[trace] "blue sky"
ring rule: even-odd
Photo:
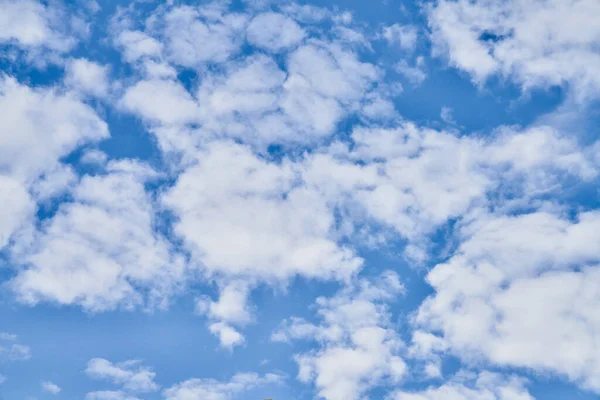
[[[598,99],[600,95],[600,5],[594,0],[487,0],[287,2],[264,0],[194,1],[0,0],[0,399],[170,400],[311,399],[338,400],[469,400],[596,399],[600,394],[600,254]]]

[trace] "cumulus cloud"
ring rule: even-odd
[[[60,165],[59,160],[84,143],[96,141],[108,137],[108,129],[106,123],[99,118],[93,109],[69,95],[60,94],[57,89],[34,89],[6,76],[0,79],[0,107],[3,111],[3,118],[0,130],[0,197],[4,206],[0,212],[0,247],[5,246],[16,231],[30,223],[36,208],[36,201],[31,192],[36,192],[42,197],[46,197],[61,190],[61,186],[68,185],[70,181],[68,169]]]
[[[381,78],[381,73],[375,65],[364,61],[341,39],[328,38],[315,34],[313,38],[291,18],[281,13],[269,12],[254,15],[234,13],[217,3],[201,7],[177,7],[153,14],[153,24],[145,31],[121,30],[116,33],[115,44],[121,49],[125,59],[143,70],[144,79],[128,87],[122,100],[125,108],[153,124],[152,132],[156,134],[163,149],[184,152],[203,143],[209,138],[227,136],[264,148],[273,143],[309,143],[330,135],[344,118],[360,111],[367,92],[375,91],[375,85]],[[249,55],[243,53],[238,38],[244,36],[240,29],[245,29],[248,42],[255,47],[277,52],[286,60],[283,65],[274,58],[257,51]],[[177,72],[167,62],[195,70],[198,79],[185,89],[176,79]],[[377,93],[380,97],[385,105],[385,93]]]
[[[85,400],[140,400],[139,398],[128,394],[122,391],[97,391],[93,392],[86,393]]]
[[[106,96],[109,91],[108,72],[108,67],[99,64],[89,60],[80,58],[69,60],[66,67],[66,72],[65,83],[74,91],[102,98]]]
[[[253,277],[271,280],[285,280],[297,274],[309,277],[324,278],[345,278],[352,274],[362,263],[349,249],[338,246],[331,235],[334,221],[326,205],[318,195],[302,187],[295,188],[295,175],[290,165],[269,163],[253,154],[249,148],[232,142],[215,142],[199,155],[199,161],[181,175],[172,189],[166,192],[162,200],[176,215],[175,232],[183,238],[185,246],[208,274],[238,277]],[[229,251],[233,242],[237,251]],[[194,196],[194,191],[202,195]]]
[[[397,391],[387,399],[391,400],[531,400],[535,399],[525,390],[523,380],[515,377],[506,378],[501,375],[484,371],[476,374],[462,371],[441,386],[434,387],[430,387],[424,390],[411,392],[407,391]]]
[[[61,304],[76,304],[93,311],[113,309],[119,305],[130,308],[140,304],[150,307],[165,306],[169,296],[180,280],[184,271],[183,263],[173,252],[169,243],[154,228],[154,206],[143,184],[150,178],[143,175],[149,172],[134,163],[120,163],[112,166],[112,171],[103,175],[83,177],[72,193],[74,201],[60,206],[56,214],[45,222],[40,230],[35,233],[32,243],[22,249],[18,259],[24,266],[10,284],[22,302],[33,304],[44,300]]]
[[[180,6],[172,9],[164,17],[164,36],[166,43],[166,52],[169,60],[179,65],[192,68],[200,67],[205,62],[222,62],[226,60],[238,51],[243,42],[244,32],[247,22],[247,18],[244,14],[227,13],[219,3],[213,3],[207,6],[201,7]]]
[[[139,360],[130,360],[114,364],[106,359],[98,358],[89,360],[85,372],[90,378],[109,381],[117,385],[122,385],[123,389],[128,391],[144,393],[157,391],[159,387],[154,381],[156,375],[150,368],[143,366]],[[107,398],[96,394],[94,398]],[[112,393],[121,393],[119,392],[109,392]]]
[[[439,333],[444,347],[430,351],[448,350],[469,362],[484,360],[503,366],[523,367],[535,370],[560,374],[585,387],[600,392],[600,360],[591,349],[595,347],[600,327],[593,311],[598,305],[597,286],[599,277],[597,248],[600,243],[599,229],[600,217],[596,211],[582,212],[574,219],[542,211],[517,215],[484,215],[460,229],[461,244],[455,254],[446,262],[438,265],[429,272],[427,279],[436,292],[422,304],[416,318],[417,324]]]
[[[318,297],[316,304],[321,323],[316,325],[302,319],[294,318],[284,322],[283,327],[272,335],[273,341],[287,341],[303,339],[317,341],[316,349],[295,355],[299,368],[298,379],[306,383],[313,382],[317,388],[319,397],[329,400],[343,400],[360,399],[367,390],[377,385],[384,384],[386,380],[390,383],[398,383],[407,372],[407,366],[399,354],[403,344],[391,323],[387,303],[395,298],[404,290],[395,272],[387,272],[374,282],[363,280],[358,281],[355,286],[346,288],[332,298]]]
[[[218,381],[211,379],[190,379],[165,390],[163,393],[165,400],[183,400],[194,399],[217,400],[228,400],[232,398],[256,387],[277,384],[283,381],[282,376],[274,374],[267,374],[263,376],[252,373],[238,373],[226,382]]]
[[[52,382],[48,381],[42,381],[41,384],[42,389],[47,392],[54,395],[58,394],[61,392],[61,388],[57,385]]]
[[[293,19],[281,14],[272,12],[258,14],[252,19],[247,28],[247,40],[252,44],[262,48],[276,52],[293,46],[299,43],[305,37],[306,33]]]
[[[600,85],[600,79],[597,73],[600,63],[600,56],[597,51],[600,40],[600,30],[594,16],[600,14],[600,5],[594,0],[581,1],[577,0],[528,1],[516,0],[497,2],[486,0],[469,1],[441,0],[429,9],[428,15],[434,44],[438,53],[446,54],[453,65],[470,73],[474,80],[481,83],[495,73],[517,81],[526,90],[533,87],[546,87],[552,85],[572,85],[580,97],[597,96]],[[579,27],[574,31],[573,26]]]
[[[61,53],[70,50],[75,43],[75,39],[61,32],[64,28],[63,17],[59,9],[53,4],[49,6],[34,0],[8,0],[0,3],[0,42],[9,43],[14,43],[26,49],[44,48]]]

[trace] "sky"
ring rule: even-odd
[[[600,3],[596,0],[399,0],[280,1],[264,0],[200,1],[0,0],[0,400],[312,400],[587,400],[600,398],[600,64]]]

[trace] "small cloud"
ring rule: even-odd
[[[8,333],[6,332],[0,332],[0,340],[7,341],[14,341],[17,339],[17,335]]]
[[[456,121],[454,120],[452,108],[445,106],[443,106],[441,110],[440,117],[442,120],[448,124],[452,124],[452,125],[456,124]]]
[[[390,46],[397,46],[406,51],[412,51],[415,49],[418,37],[417,30],[414,26],[410,25],[405,26],[397,24],[383,27],[380,36],[387,41]]]
[[[14,361],[23,361],[27,360],[31,358],[31,351],[29,347],[24,345],[18,344],[14,344],[7,348],[0,346],[0,355],[5,354],[9,360]]]
[[[60,387],[52,382],[48,381],[41,382],[41,384],[43,390],[50,393],[54,395],[60,393],[61,389]]]

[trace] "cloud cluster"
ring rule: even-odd
[[[454,377],[442,385],[435,387],[430,387],[424,390],[411,392],[405,391],[399,391],[390,396],[388,400],[535,400],[524,387],[524,381],[515,377],[506,378],[499,374],[484,371],[477,374],[464,371],[460,371]]]
[[[510,216],[486,215],[461,228],[461,245],[448,261],[433,268],[426,278],[437,292],[422,304],[416,318],[417,322],[432,331],[441,333],[445,348],[468,361],[485,360],[498,365],[520,367],[561,374],[589,389],[600,391],[599,375],[600,361],[596,353],[589,350],[596,346],[600,329],[594,310],[598,305],[597,285],[599,277],[597,247],[600,243],[600,215],[596,212],[580,213],[574,221],[565,216],[540,211],[534,213]]]
[[[600,29],[594,17],[600,13],[600,5],[595,0],[559,0],[543,1],[511,0],[503,2],[484,0],[469,1],[463,0],[441,0],[428,9],[429,22],[436,51],[447,55],[451,64],[470,73],[475,81],[482,82],[496,73],[517,81],[525,90],[535,87],[548,87],[554,85],[572,85],[580,98],[597,97],[600,88],[600,79],[597,73],[600,63],[600,56],[597,50],[600,43]]]
[[[316,342],[316,348],[306,353],[300,353],[295,356],[299,369],[298,379],[303,382],[313,382],[317,388],[319,397],[329,400],[359,399],[370,389],[385,382],[397,384],[407,372],[407,366],[399,354],[403,344],[391,321],[387,302],[394,300],[404,289],[396,273],[389,271],[373,282],[361,280],[331,298],[319,297],[316,302],[318,314],[322,322],[317,325],[296,317],[285,321],[281,329],[271,336],[274,341],[310,340]]]
[[[36,85],[5,75],[0,78],[0,248],[11,269],[7,285],[23,304],[49,303],[80,306],[87,311],[167,307],[171,298],[194,279],[216,284],[218,296],[198,295],[195,308],[224,348],[232,349],[245,343],[243,328],[255,320],[251,292],[259,285],[285,286],[295,278],[336,281],[341,287],[336,295],[316,299],[316,321],[290,317],[271,337],[276,342],[308,341],[312,348],[295,352],[299,380],[314,387],[319,397],[329,400],[363,399],[374,387],[388,387],[392,400],[531,400],[524,379],[483,371],[445,376],[442,357],[450,353],[470,368],[515,368],[558,375],[600,394],[600,321],[596,311],[600,306],[600,212],[568,204],[567,189],[598,185],[599,144],[583,141],[556,126],[540,123],[526,127],[502,126],[484,134],[445,130],[404,120],[392,101],[399,88],[386,78],[386,64],[377,62],[371,41],[382,40],[401,50],[394,71],[416,86],[427,77],[428,61],[418,51],[420,30],[410,25],[390,24],[366,34],[350,13],[293,4],[261,8],[259,3],[234,11],[223,1],[192,6],[167,4],[153,9],[119,8],[108,27],[110,45],[120,53],[119,67],[70,53],[89,26],[58,2],[0,1],[0,45],[65,68],[58,84]],[[426,8],[434,51],[481,84],[497,74],[527,89],[567,85],[582,103],[596,96],[600,87],[598,3],[593,0],[440,0]],[[388,271],[370,280],[360,275],[365,262],[360,250],[398,245],[409,262],[422,266],[436,260],[425,276],[432,291],[410,319],[412,342],[406,346],[392,317],[392,306],[405,290],[397,272]],[[88,361],[87,376],[114,384],[116,389],[87,393],[86,400],[137,400],[143,393],[159,393],[155,372],[136,360],[115,363],[99,358]],[[139,159],[116,159],[93,147],[110,136],[104,109],[139,119],[159,148],[161,159],[154,167]],[[161,391],[166,400],[228,400],[256,387],[281,383],[281,375],[242,373],[226,381],[192,378]],[[0,333],[0,356],[15,360],[29,359],[32,352],[12,335]],[[403,379],[416,376],[445,381],[421,390],[402,390]],[[444,106],[441,119],[456,127],[450,108]],[[56,395],[62,388],[44,380],[42,389]],[[438,230],[447,228],[447,243],[439,243]],[[442,254],[431,254],[432,247],[445,244]]]

